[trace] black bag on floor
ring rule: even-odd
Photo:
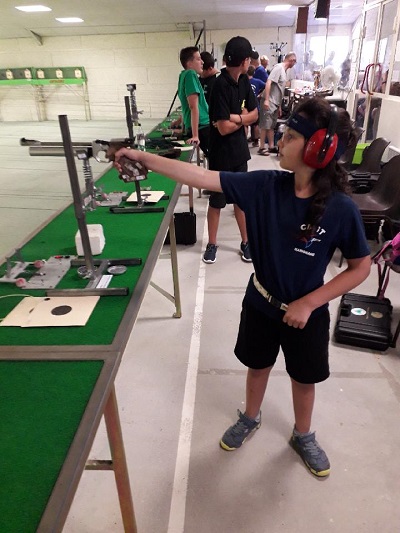
[[[197,243],[196,222],[196,215],[193,209],[193,190],[191,187],[189,190],[189,212],[184,212],[174,213],[174,221],[176,237],[176,243],[178,244],[191,245]],[[168,231],[165,241],[165,244],[170,244],[170,236]]]
[[[174,213],[174,219],[176,238],[176,243],[179,244],[189,245],[197,243],[196,222],[196,214],[192,211],[188,212]],[[169,231],[168,232],[165,240],[165,244],[170,244],[170,240]]]
[[[338,312],[338,316],[334,333],[335,340],[339,343],[363,347],[376,350],[383,351],[389,348],[392,342],[391,324],[392,312],[392,307],[389,299],[351,293],[342,296]]]

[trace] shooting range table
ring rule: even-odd
[[[149,173],[148,180],[141,183],[155,190],[163,190],[168,197],[156,204],[165,208],[163,213],[113,214],[104,206],[86,214],[86,224],[102,224],[106,241],[102,254],[94,258],[122,258],[141,257],[141,266],[129,266],[125,274],[113,277],[109,287],[130,287],[128,296],[101,296],[85,327],[40,327],[34,328],[0,327],[0,418],[1,422],[0,457],[1,484],[0,493],[0,531],[10,533],[57,532],[62,530],[84,468],[114,470],[125,532],[137,532],[114,386],[114,382],[124,351],[169,227],[171,242],[171,257],[174,285],[175,316],[180,316],[179,288],[177,273],[176,249],[173,213],[180,191],[180,185],[156,173]],[[74,237],[78,228],[72,204],[52,219],[22,247],[23,261],[32,261],[57,255],[76,255]],[[0,310],[2,319],[21,301],[22,297],[7,297],[13,295],[45,296],[45,291],[20,289],[10,283],[0,283]],[[87,461],[98,426],[104,414],[112,461]],[[95,183],[107,193],[115,190],[134,191],[134,183],[126,184],[119,180],[116,170],[111,168]],[[71,268],[56,288],[85,288],[88,280],[79,279],[75,268]],[[4,275],[6,265],[1,265],[0,275]]]

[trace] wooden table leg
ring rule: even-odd
[[[137,533],[137,529],[127,466],[125,452],[123,442],[117,402],[115,391],[115,387],[113,386],[106,404],[104,412],[104,416],[113,463],[113,467],[117,488],[121,510],[125,533]]]

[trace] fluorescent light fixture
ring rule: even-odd
[[[49,7],[41,5],[29,5],[27,6],[16,6],[15,8],[18,10],[26,12],[42,12],[53,11]]]
[[[67,17],[63,18],[56,18],[56,20],[62,23],[77,23],[84,22],[84,20],[78,17]]]
[[[267,12],[274,11],[286,11],[288,10],[293,6],[288,4],[284,4],[282,5],[270,5],[265,7],[265,11]]]

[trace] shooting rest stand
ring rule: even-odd
[[[107,151],[110,142],[96,140],[92,142],[73,142],[74,155],[82,162],[82,168],[85,181],[85,191],[82,196],[85,211],[93,211],[99,206],[108,206],[119,205],[124,198],[129,193],[125,192],[111,193],[107,194],[100,188],[95,185],[92,169],[90,162],[90,158],[94,157],[99,162],[107,163],[110,161],[101,159],[100,154]],[[29,146],[29,154],[32,156],[46,156],[65,157],[65,153],[63,143],[58,141],[44,142],[37,140],[20,138],[20,146]],[[120,140],[127,145],[133,145],[133,139],[128,139]]]
[[[79,181],[74,158],[74,148],[72,144],[68,122],[66,115],[59,115],[59,120],[65,154],[71,187],[73,198],[74,209],[81,237],[84,254],[84,260],[78,262],[87,268],[85,278],[90,280],[88,286],[83,289],[52,289],[45,292],[49,296],[60,296],[64,295],[75,296],[93,295],[106,296],[127,295],[129,291],[128,287],[112,288],[106,287],[98,288],[99,283],[103,274],[109,266],[122,265],[136,265],[141,264],[141,259],[137,258],[121,260],[104,259],[99,261],[94,261],[92,253],[84,209],[82,203],[82,197],[79,186]]]

